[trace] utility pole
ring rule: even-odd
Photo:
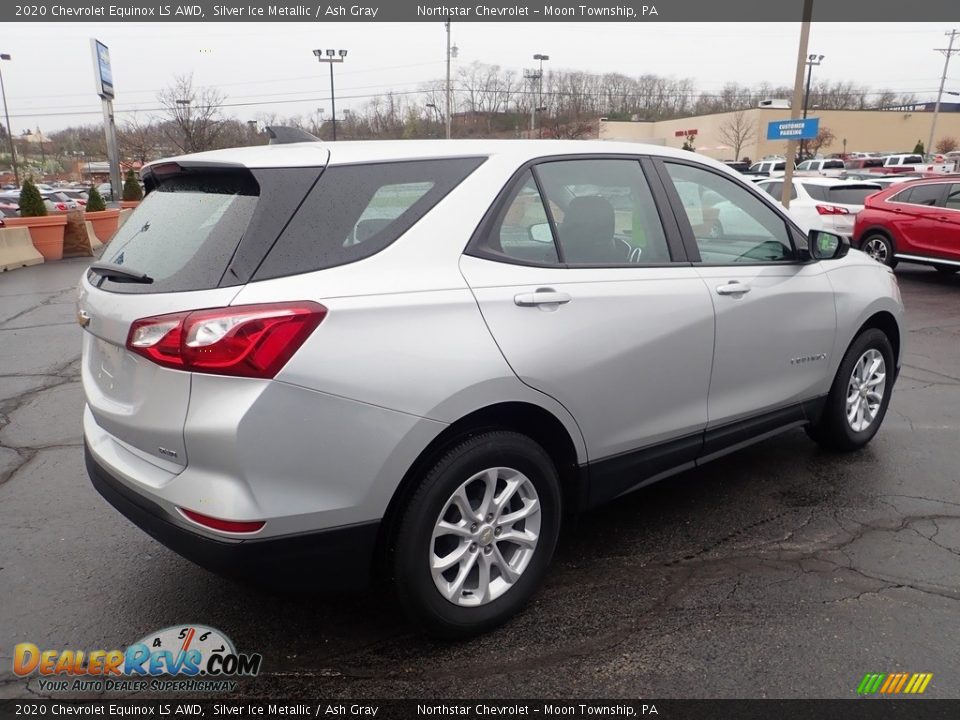
[[[813,0],[804,0],[800,39],[799,44],[793,97],[791,105],[791,120],[797,120],[800,116],[804,85],[804,70],[806,65]],[[792,192],[793,168],[797,150],[797,140],[788,140],[787,147],[781,201],[784,207],[788,209]]]
[[[451,43],[451,23],[449,17],[445,24],[446,32],[446,75],[445,98],[446,113],[445,122],[445,134],[447,140],[451,138],[452,101],[451,92],[451,58],[452,54]]]
[[[960,52],[960,48],[954,49],[954,42],[958,35],[960,35],[960,31],[954,29],[947,33],[943,34],[950,36],[950,40],[948,48],[937,48],[936,51],[945,55],[945,62],[933,115],[928,143],[926,150],[928,153],[932,153],[936,126],[942,97],[951,57],[955,53]]]

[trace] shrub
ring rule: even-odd
[[[122,199],[125,201],[138,201],[143,199],[143,193],[133,169],[127,170],[122,192]]]
[[[106,204],[103,198],[98,191],[96,186],[92,186],[89,192],[86,207],[86,212],[97,212],[106,210]]]
[[[46,206],[42,197],[38,189],[31,179],[27,178],[23,183],[19,199],[20,213],[21,217],[36,217],[45,216],[48,214]]]
[[[925,150],[924,145],[922,141],[918,140],[913,150],[913,153],[922,155],[925,154]]]

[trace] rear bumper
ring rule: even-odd
[[[115,508],[153,538],[182,556],[207,569],[226,576],[262,580],[282,585],[307,586],[316,589],[336,592],[361,589],[369,585],[380,522],[376,521],[312,532],[285,536],[233,541],[220,541],[191,531],[169,521],[166,512],[154,502],[130,489],[99,463],[85,445],[85,459],[87,471],[94,488]]]

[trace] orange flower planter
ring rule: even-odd
[[[29,229],[33,245],[43,256],[46,261],[63,259],[64,234],[67,218],[65,214],[54,214],[46,216],[32,217],[5,218],[4,222],[7,227],[25,227]]]
[[[85,212],[85,220],[90,221],[99,240],[106,245],[118,229],[120,209],[115,208],[102,211],[89,212]]]
[[[120,200],[120,209],[135,209],[139,205],[141,201],[137,200],[138,201],[134,201]]]

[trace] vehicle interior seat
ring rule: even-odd
[[[630,249],[629,245],[615,238],[615,211],[609,200],[599,196],[580,196],[572,199],[565,209],[563,220],[558,229],[559,240],[562,247],[565,261],[569,263],[614,263],[619,264],[628,262]]]

